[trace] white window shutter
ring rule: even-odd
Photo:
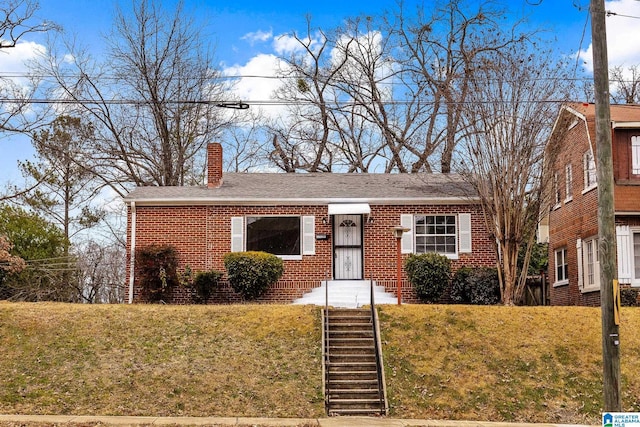
[[[472,253],[471,223],[471,213],[459,213],[458,216],[458,232],[459,244],[458,253]]]
[[[409,214],[402,214],[400,217],[400,223],[402,227],[410,230],[403,233],[401,241],[401,253],[406,254],[413,253],[413,234],[414,230],[413,219],[413,215]]]
[[[303,241],[302,255],[315,255],[315,216],[302,216],[302,230],[303,236],[302,243]]]
[[[244,249],[244,217],[231,217],[231,252],[242,252]]]
[[[619,283],[624,284],[630,284],[632,278],[631,269],[633,261],[633,257],[631,247],[631,238],[629,226],[622,226],[616,226],[617,255],[618,277]]]
[[[576,242],[577,258],[578,281],[578,288],[583,290],[584,286],[583,267],[584,263],[582,245],[582,241],[579,237]]]

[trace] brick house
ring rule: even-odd
[[[194,272],[213,269],[224,271],[223,256],[230,251],[262,250],[279,255],[284,261],[284,276],[259,300],[265,302],[291,302],[330,278],[333,286],[340,286],[340,281],[370,279],[391,291],[396,288],[397,242],[391,229],[399,224],[409,229],[402,237],[402,253],[437,251],[451,258],[454,266],[496,266],[495,247],[485,228],[481,210],[475,199],[469,197],[469,187],[458,176],[431,174],[237,173],[222,173],[222,147],[215,142],[207,146],[208,184],[200,187],[138,187],[124,198],[128,208],[127,245],[128,302],[135,302],[140,294],[135,275],[135,249],[152,244],[172,244],[179,252],[181,269],[188,265]],[[233,302],[239,299],[224,282],[212,301]],[[183,288],[174,290],[172,303],[188,303],[191,295]],[[416,301],[415,294],[403,278],[404,301]]]
[[[571,103],[562,107],[550,141],[554,141],[548,152],[555,151],[550,163],[553,171],[553,198],[548,220],[549,261],[550,303],[554,305],[579,305],[596,306],[600,304],[600,284],[598,254],[598,204],[595,141],[595,104]],[[614,192],[618,277],[621,285],[640,286],[640,105],[611,105],[611,114],[614,184]]]

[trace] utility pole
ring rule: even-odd
[[[598,193],[598,214],[600,279],[601,287],[600,291],[602,320],[604,410],[608,412],[621,412],[619,329],[615,316],[614,288],[617,292],[617,280],[616,253],[615,216],[613,189],[613,172],[608,65],[604,0],[591,0],[590,6],[594,73],[596,128],[597,175]]]

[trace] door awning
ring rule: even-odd
[[[370,214],[371,212],[370,205],[367,203],[337,203],[335,204],[328,204],[328,214],[331,215],[356,214]]]

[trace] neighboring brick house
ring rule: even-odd
[[[128,209],[127,241],[129,302],[137,301],[139,290],[135,275],[131,275],[135,249],[152,244],[171,244],[177,248],[182,269],[188,265],[194,272],[213,269],[224,271],[223,256],[230,251],[264,250],[282,257],[284,261],[284,276],[259,300],[269,302],[290,302],[317,286],[324,280],[352,280],[371,279],[390,290],[396,289],[396,241],[391,228],[400,224],[411,230],[402,237],[402,253],[437,251],[453,259],[453,266],[496,266],[494,243],[486,230],[477,200],[468,197],[470,187],[457,176],[437,174],[231,173],[222,174],[222,147],[216,143],[208,145],[208,185],[199,187],[138,187],[125,198]],[[226,283],[212,301],[235,302],[238,298]],[[173,303],[188,303],[191,297],[184,288],[173,294]],[[406,301],[416,301],[415,294],[404,279],[403,287]]]
[[[600,304],[600,283],[598,253],[598,202],[595,141],[595,104],[571,103],[562,107],[550,141],[555,141],[549,148],[553,177],[553,198],[548,220],[549,261],[550,301],[551,305],[580,305],[595,306]],[[618,277],[621,285],[640,286],[640,105],[611,105],[611,116],[614,180],[614,192]]]

